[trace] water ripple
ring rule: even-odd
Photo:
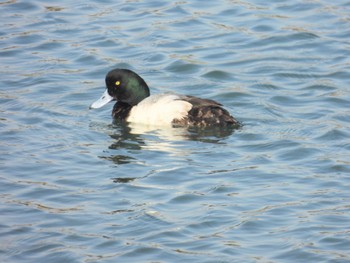
[[[256,1],[237,1],[223,0],[218,2],[110,1],[62,2],[10,1],[0,3],[2,10],[0,36],[1,75],[0,86],[0,171],[0,213],[1,259],[5,262],[29,262],[45,260],[51,262],[152,262],[156,261],[231,262],[271,262],[275,261],[308,262],[349,262],[349,230],[349,128],[349,1],[276,1],[266,4]],[[110,116],[111,106],[91,112],[87,107],[103,92],[105,72],[115,67],[127,67],[140,73],[155,93],[171,91],[214,99],[223,104],[244,125],[240,130],[162,129],[113,124]]]

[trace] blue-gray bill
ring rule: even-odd
[[[105,105],[113,100],[114,100],[114,98],[108,94],[108,90],[106,89],[105,91],[99,99],[90,105],[89,109],[95,109],[103,107]]]

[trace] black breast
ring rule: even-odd
[[[122,102],[118,102],[113,106],[112,116],[115,120],[124,121],[126,120],[129,114],[132,107],[131,105]]]

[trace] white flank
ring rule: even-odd
[[[179,96],[175,94],[161,94],[159,95],[153,95],[147,98],[142,101],[137,105],[133,107],[127,120],[129,122],[136,123],[140,123],[148,125],[152,125],[161,126],[170,125],[174,119],[180,119],[184,118],[192,107],[192,105],[188,102],[181,100]]]

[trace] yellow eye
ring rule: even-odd
[[[117,86],[119,86],[121,82],[120,81],[116,81],[115,84]]]

